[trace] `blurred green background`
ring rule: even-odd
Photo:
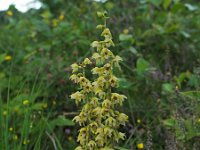
[[[9,10],[0,12],[0,135],[0,150],[72,150],[77,146],[76,138],[79,127],[70,120],[78,113],[80,108],[75,106],[74,101],[70,100],[69,95],[77,89],[69,79],[71,72],[70,67],[72,63],[81,61],[84,57],[89,57],[91,53],[90,43],[98,39],[99,33],[95,26],[101,22],[96,15],[97,11],[107,10],[110,17],[107,24],[111,31],[116,46],[112,49],[113,53],[120,55],[125,60],[121,64],[121,70],[118,74],[120,85],[117,90],[129,97],[122,109],[129,117],[129,122],[123,130],[126,134],[126,140],[121,142],[116,149],[123,150],[133,150],[138,149],[137,145],[143,142],[145,150],[200,150],[200,144],[200,23],[200,4],[198,0],[109,0],[102,2],[90,0],[41,0],[42,5],[41,9],[31,9],[23,14],[13,6],[9,6]]]

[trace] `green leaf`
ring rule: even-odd
[[[169,118],[171,119],[167,119],[163,121],[163,124],[167,127],[168,127],[172,128],[176,126],[176,122],[175,119]]]
[[[197,132],[198,133],[195,129],[194,125],[191,119],[187,119],[189,120],[185,120],[185,126],[187,131],[186,138],[188,140],[192,139],[193,137],[197,136]]]
[[[127,89],[131,87],[132,83],[128,81],[124,78],[118,78],[119,82],[119,88],[122,89]]]
[[[129,34],[121,34],[120,33],[119,38],[120,41],[124,41],[131,40],[133,36]]]
[[[53,120],[49,123],[49,128],[51,131],[57,126],[73,126],[74,124],[74,122],[73,121],[68,119],[63,116],[57,116],[59,117]]]
[[[7,54],[1,54],[0,57],[0,64],[3,62],[6,55]]]
[[[156,6],[159,6],[162,2],[162,0],[150,0],[150,2]]]
[[[4,77],[6,76],[4,72],[0,72],[0,79],[6,78]]]
[[[200,81],[198,76],[196,75],[192,75],[188,77],[190,78],[189,79],[188,84],[191,86],[193,86],[197,88],[200,84]]]
[[[130,150],[122,147],[115,147],[116,150]]]
[[[109,10],[113,9],[114,7],[114,3],[110,2],[107,2],[105,5],[106,9]]]
[[[176,137],[178,140],[185,140],[185,134],[180,127],[178,127],[175,129]]]
[[[137,50],[133,47],[130,47],[128,50],[133,53],[133,54],[137,56],[138,54]]]
[[[44,108],[44,104],[46,103],[34,103],[31,107],[32,110],[42,110]]]
[[[182,95],[189,97],[187,98],[195,99],[199,101],[200,101],[200,91],[188,91],[186,92],[181,92],[181,94],[184,94]]]
[[[181,31],[181,34],[186,38],[190,38],[192,36],[190,34],[184,31]]]
[[[165,92],[168,93],[173,92],[173,85],[170,83],[165,83],[162,85],[162,89],[164,93]]]
[[[198,9],[198,7],[193,5],[192,5],[188,3],[187,4],[186,2],[185,7],[189,9],[187,10],[194,11]]]
[[[176,81],[176,82],[180,88],[182,84],[190,75],[190,72],[183,72],[181,73],[180,74],[178,77],[174,77]]]
[[[158,33],[161,34],[165,33],[165,28],[162,26],[158,24],[152,24],[153,28],[157,30],[156,31],[160,32]]]
[[[172,0],[164,0],[163,4],[163,8],[166,10],[169,6],[171,4]]]
[[[143,58],[139,58],[137,61],[136,65],[136,69],[137,73],[142,74],[146,71],[147,71],[148,67],[149,67],[149,63],[144,59]]]
[[[175,13],[180,10],[182,10],[186,7],[181,3],[177,3],[173,5],[171,11],[171,12]]]

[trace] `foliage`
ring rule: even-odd
[[[36,10],[32,9],[25,13],[21,13],[12,6],[5,12],[0,12],[0,82],[0,149],[37,149],[73,149],[77,146],[76,139],[78,127],[71,120],[80,111],[70,99],[70,94],[78,88],[69,80],[71,70],[69,66],[74,62],[82,62],[84,58],[90,56],[93,50],[87,46],[91,43],[90,39],[96,39],[95,26],[101,20],[96,18],[96,11],[107,10],[110,16],[108,27],[112,30],[114,43],[116,43],[113,53],[121,56],[124,61],[120,62],[121,70],[114,70],[119,81],[116,93],[123,93],[128,97],[123,106],[120,110],[129,116],[129,122],[123,130],[126,134],[127,140],[120,143],[116,149],[134,149],[138,148],[149,149],[199,149],[200,117],[200,32],[200,6],[197,0],[117,0],[108,0],[103,3],[90,0],[74,1],[68,0],[40,0],[43,4],[42,9]]]

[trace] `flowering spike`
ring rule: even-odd
[[[118,79],[113,73],[114,67],[119,67],[119,61],[122,61],[122,58],[113,54],[109,47],[114,46],[112,39],[112,35],[110,31],[106,26],[107,12],[98,12],[98,16],[104,20],[104,25],[98,25],[97,28],[102,30],[101,36],[105,39],[101,41],[96,41],[92,42],[91,47],[97,50],[92,54],[91,58],[86,58],[79,64],[75,63],[71,65],[72,69],[72,74],[70,78],[73,82],[77,83],[80,87],[80,91],[75,92],[71,95],[71,99],[75,100],[76,104],[85,103],[79,115],[74,117],[73,121],[77,122],[82,127],[79,131],[78,137],[77,141],[81,144],[75,150],[113,150],[115,145],[121,140],[125,139],[125,134],[118,131],[119,126],[122,125],[124,126],[128,119],[127,115],[116,110],[118,106],[123,104],[123,101],[128,98],[121,94],[113,92],[114,88],[118,87]],[[91,70],[91,76],[93,76],[92,80],[85,75],[85,71],[88,65],[92,65],[90,64],[95,64]]]

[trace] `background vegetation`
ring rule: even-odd
[[[51,150],[55,149],[62,150],[73,150],[76,146],[76,139],[78,127],[71,120],[77,114],[79,110],[69,96],[76,88],[69,79],[71,72],[69,66],[74,62],[78,62],[91,54],[90,43],[97,39],[98,32],[95,28],[100,22],[96,16],[96,11],[107,10],[110,17],[108,25],[113,34],[116,45],[113,51],[124,59],[121,70],[118,74],[120,81],[119,91],[125,94],[128,98],[124,105],[122,111],[129,115],[129,122],[123,130],[128,138],[115,149],[125,150],[130,149],[138,149],[137,145],[143,143],[146,150],[200,150],[200,47],[200,3],[196,0],[108,0],[104,3],[91,0],[40,0],[43,4],[41,9],[37,10],[32,9],[25,13],[18,12],[12,5],[7,12],[0,12],[0,130],[0,150]]]

